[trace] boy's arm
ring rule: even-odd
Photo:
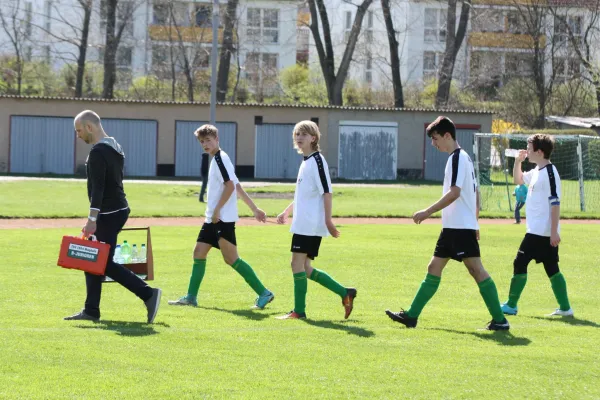
[[[280,224],[284,224],[287,220],[292,209],[293,209],[294,201],[292,201],[284,210],[284,211],[277,216],[277,222]]]
[[[333,222],[332,217],[332,193],[324,193],[324,201],[325,219],[327,228],[330,234],[335,238],[340,237],[340,232],[336,228]]]
[[[260,222],[266,222],[266,213],[262,210],[256,206],[256,205],[247,193],[243,188],[240,183],[237,183],[236,186],[237,193],[248,207],[250,208],[253,213],[255,218]]]
[[[560,204],[555,205],[551,205],[551,211],[550,209],[551,217],[551,236],[550,238],[551,242],[552,247],[557,247],[561,240],[558,232],[558,228],[560,217]]]
[[[235,185],[233,181],[229,180],[223,184],[225,187],[221,196],[213,212],[212,221],[214,223],[220,221],[220,209],[224,206],[231,196],[235,189]]]
[[[524,184],[523,173],[521,167],[522,162],[524,161],[527,155],[527,151],[525,150],[520,150],[518,155],[515,159],[514,165],[513,168],[513,179],[514,183],[520,185]]]
[[[424,220],[428,218],[433,214],[445,208],[451,204],[460,197],[461,188],[456,186],[452,186],[449,191],[444,194],[438,201],[426,209],[416,212],[413,216],[413,220],[416,224],[420,224]]]

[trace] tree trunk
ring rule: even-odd
[[[217,95],[216,93],[217,102],[223,102],[225,101],[228,89],[228,81],[232,54],[235,50],[233,44],[233,29],[239,0],[228,0],[227,5],[227,11],[224,17],[224,27],[222,43],[220,51],[220,56],[218,73],[217,78]]]
[[[462,0],[461,12],[458,29],[456,29],[456,14],[457,0],[448,0],[447,25],[446,44],[442,66],[439,75],[438,87],[435,104],[437,108],[442,108],[447,106],[449,101],[452,78],[455,65],[456,57],[464,39],[469,18],[471,6],[470,0]]]
[[[106,99],[111,99],[115,97],[113,92],[116,79],[116,52],[118,43],[117,43],[115,35],[116,19],[116,12],[118,0],[106,0],[107,14],[105,43],[104,64],[103,91],[102,97]]]
[[[75,97],[78,98],[82,97],[84,76],[85,72],[85,66],[87,50],[91,12],[92,3],[89,1],[81,1],[80,3],[84,11],[84,17],[81,36],[81,40],[79,44],[79,52],[77,64],[76,82],[75,89]]]
[[[388,38],[390,52],[391,68],[393,86],[394,96],[394,106],[397,108],[404,108],[403,91],[400,70],[400,63],[398,49],[398,42],[396,38],[396,32],[394,28],[393,21],[391,13],[389,0],[381,0],[381,1]]]
[[[535,128],[543,129],[545,126],[545,112],[547,95],[546,97],[546,90],[544,68],[543,56],[539,44],[539,37],[534,39],[534,48],[533,69],[535,90],[537,94],[539,111],[538,115],[534,123]]]

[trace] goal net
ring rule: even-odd
[[[566,212],[576,214],[584,211],[588,213],[600,213],[600,137],[577,135],[554,135],[555,145],[551,160],[556,167],[561,178],[562,187],[561,206],[561,213]],[[481,195],[481,209],[486,211],[491,215],[505,215],[514,210],[515,205],[514,188],[512,173],[515,158],[505,156],[505,149],[526,149],[528,135],[476,133],[474,140],[474,162]],[[528,171],[535,166],[526,160],[523,164],[523,170]]]

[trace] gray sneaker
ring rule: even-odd
[[[162,293],[161,289],[153,288],[153,293],[152,297],[145,302],[147,308],[148,314],[148,318],[147,323],[153,323],[159,307]]]
[[[92,316],[88,314],[82,309],[81,311],[75,314],[70,316],[64,317],[64,320],[87,320],[95,322],[99,322],[99,318]]]
[[[168,303],[170,305],[191,306],[196,307],[198,306],[196,297],[191,297],[187,295],[183,296],[177,300],[169,300]]]

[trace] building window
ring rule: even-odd
[[[279,43],[278,37],[279,27],[279,9],[270,9],[248,8],[247,13],[247,36],[256,42],[261,42],[267,44],[274,44]]]
[[[580,76],[582,71],[581,66],[579,59],[572,57],[556,57],[553,62],[553,70],[555,78],[559,81],[566,81],[574,78]]]
[[[117,29],[124,24],[125,27],[122,33],[127,36],[133,36],[134,30],[133,21],[134,3],[130,1],[119,1],[117,8],[116,23],[117,21],[116,29]]]
[[[525,22],[520,12],[515,10],[510,10],[512,11],[508,11],[506,21],[507,19],[507,32],[515,34],[523,34],[527,33],[527,27]]]
[[[373,83],[372,82],[372,75],[373,63],[372,54],[369,50],[366,55],[365,72],[365,81],[369,84]]]
[[[211,47],[202,47],[195,50],[195,53],[193,58],[192,63],[193,68],[198,69],[205,69],[209,68],[210,64]]]
[[[438,66],[441,62],[444,53],[440,53],[429,51],[424,51],[423,54],[423,79],[424,81],[437,78]]]
[[[212,27],[212,4],[201,4],[195,6],[194,17],[195,15],[195,26],[202,27]]]
[[[573,35],[575,42],[581,45],[583,42],[583,33],[582,24],[583,26],[582,16],[565,16],[559,17],[555,17],[554,32],[554,39],[559,47],[563,46],[566,47],[572,46],[569,36],[569,27]]]
[[[424,39],[426,43],[445,42],[446,38],[446,9],[437,9],[429,8],[425,9],[424,30]]]
[[[366,37],[366,41],[369,45],[373,43],[373,13],[372,11],[368,11],[367,16],[367,22]]]
[[[475,32],[493,32],[497,33],[504,32],[505,28],[504,17],[503,11],[501,10],[486,8],[474,8],[471,19],[471,29]]]
[[[153,4],[153,25],[167,25],[169,20],[169,5],[165,3]]]
[[[530,76],[532,75],[533,55],[530,53],[506,53],[505,58],[505,74],[510,77],[518,76],[523,77]]]
[[[115,62],[117,67],[126,69],[131,68],[132,62],[132,56],[133,50],[131,47],[127,47],[119,46],[117,50]]]
[[[344,43],[348,43],[350,36],[352,28],[353,23],[352,22],[352,12],[350,11],[346,11],[345,13],[344,38]]]
[[[246,62],[245,66],[246,72],[246,77],[251,84],[256,87],[263,86],[276,78],[278,73],[278,54],[274,53],[248,53],[246,57]]]
[[[25,36],[28,40],[31,37],[32,33],[32,3],[30,2],[26,2],[25,5]]]

